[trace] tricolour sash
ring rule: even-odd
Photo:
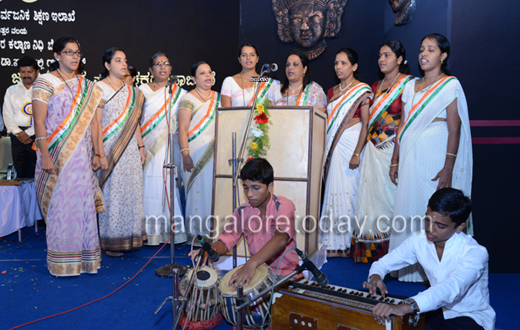
[[[307,105],[308,98],[310,93],[310,86],[312,83],[311,81],[306,87],[304,91],[300,92],[300,93],[295,104],[295,106],[303,106]]]
[[[451,80],[455,79],[455,77],[447,76],[435,83],[422,97],[419,102],[412,106],[403,125],[402,125],[398,131],[397,138],[398,141],[402,139],[403,135],[421,113],[435,97]]]
[[[103,172],[99,180],[100,186],[102,190],[106,182],[116,165],[122,154],[123,154],[134,134],[140,119],[142,110],[142,106],[144,99],[144,94],[135,87],[128,85],[129,94],[126,102],[125,109],[120,116],[103,131],[103,142],[114,136],[117,131],[121,130],[119,136],[108,157],[108,169]]]
[[[55,167],[57,174],[51,175],[45,171],[41,171],[35,181],[37,195],[43,217],[46,220],[53,192],[57,184],[60,174],[65,168],[87,130],[94,115],[97,107],[102,97],[103,91],[92,82],[80,76],[79,75],[77,89],[72,100],[70,112],[60,125],[55,129],[47,139],[47,143],[50,157]],[[55,95],[59,93],[71,93],[65,83],[55,89]]]
[[[143,125],[141,128],[142,137],[145,137],[152,132],[154,128],[155,128],[165,119],[166,115],[166,107],[168,103],[168,98],[165,97],[165,101],[161,108],[145,123]],[[177,84],[174,84],[172,92],[171,105],[171,109],[178,100],[181,94],[182,90]],[[166,93],[166,87],[164,92]]]
[[[411,75],[404,75],[391,87],[389,91],[380,96],[376,96],[376,97],[371,108],[368,127],[369,133],[371,129],[378,120],[380,118],[386,116],[388,109],[395,100],[401,95],[404,88],[405,84],[413,78]],[[371,138],[367,137],[368,141]]]
[[[257,101],[257,104],[261,104],[263,99],[272,85],[274,80],[273,79],[269,79],[269,82],[261,82],[259,89]],[[247,106],[250,107],[252,106],[254,95],[253,95]]]
[[[190,142],[198,136],[208,127],[215,117],[216,111],[220,104],[220,93],[216,93],[215,91],[212,91],[211,102],[209,105],[206,113],[192,129],[188,133],[188,142]]]
[[[351,88],[351,89],[343,95],[339,95],[338,97],[333,97],[329,103],[331,107],[334,101],[339,100],[330,112],[327,121],[327,141],[324,164],[324,178],[327,179],[330,162],[334,150],[343,132],[351,121],[356,110],[364,99],[372,95],[372,91],[369,85],[361,83]]]

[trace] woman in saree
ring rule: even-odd
[[[238,54],[238,61],[242,67],[241,72],[233,76],[227,77],[224,79],[221,90],[222,106],[225,107],[252,106],[258,84],[260,84],[257,100],[257,104],[263,104],[271,88],[277,88],[279,81],[272,79],[266,82],[250,82],[251,77],[258,77],[257,68],[259,57],[258,51],[255,45],[250,43],[244,43],[239,47]]]
[[[170,147],[174,146],[174,161],[178,172],[180,168],[181,156],[178,144],[177,121],[177,113],[179,104],[186,91],[176,84],[172,82],[170,95],[170,86],[168,82],[171,75],[172,67],[168,56],[162,52],[158,52],[151,57],[149,64],[149,70],[153,77],[153,82],[141,85],[139,89],[144,93],[145,100],[141,122],[141,131],[146,159],[143,169],[144,175],[143,183],[144,189],[144,212],[147,220],[146,227],[148,239],[147,245],[156,245],[167,242],[171,234],[170,215],[170,170],[164,168],[170,157]],[[183,221],[178,186],[175,184],[174,195],[174,209],[175,223],[180,224],[175,226],[174,243],[182,243],[187,240]],[[174,141],[170,141],[170,132],[174,133]]]
[[[96,207],[103,208],[97,182],[93,170],[100,168],[100,159],[96,157],[94,166],[91,159],[92,150],[99,154],[99,123],[96,118],[96,110],[103,105],[102,90],[84,77],[75,75],[82,56],[79,44],[73,37],[62,37],[55,41],[53,47],[55,62],[51,65],[49,73],[40,75],[34,83],[33,92],[33,107],[36,137],[35,145],[38,156],[35,177],[37,196],[41,211],[46,221],[47,266],[52,276],[75,276],[85,273],[95,274],[100,267],[101,256],[96,217]],[[102,161],[103,168],[107,167],[107,161]]]
[[[192,67],[191,72],[196,87],[184,96],[179,106],[178,122],[179,126],[179,144],[182,155],[182,172],[186,196],[186,207],[185,220],[188,233],[192,235],[210,235],[210,223],[208,218],[211,214],[214,143],[216,110],[220,105],[220,93],[211,90],[214,79],[211,68],[206,62],[196,62]]]
[[[330,98],[327,108],[327,121],[326,130],[327,134],[324,167],[325,188],[320,228],[320,242],[326,245],[328,256],[333,257],[348,257],[350,250],[353,218],[360,172],[359,168],[361,161],[363,149],[367,139],[367,129],[370,101],[373,94],[370,86],[359,81],[356,77],[358,66],[358,57],[356,52],[349,48],[343,48],[336,53],[334,68],[340,83],[329,90],[328,94]]]
[[[354,221],[354,241],[350,251],[356,262],[369,262],[376,261],[388,252],[389,240],[389,233],[387,229],[393,214],[393,209],[397,187],[391,181],[387,174],[393,152],[393,148],[398,126],[400,122],[402,106],[401,97],[404,86],[413,77],[409,75],[409,69],[406,59],[406,52],[400,41],[390,40],[384,42],[379,48],[379,56],[378,63],[383,79],[375,82],[372,86],[374,99],[370,108],[367,143],[362,164],[355,209],[355,215],[358,219],[359,227]]]
[[[471,137],[467,104],[464,92],[460,83],[454,76],[450,76],[446,66],[450,53],[450,43],[443,35],[431,34],[422,39],[419,54],[419,64],[424,77],[411,80],[405,85],[402,95],[403,115],[398,131],[390,168],[390,177],[393,183],[397,185],[397,191],[393,214],[394,218],[392,222],[389,251],[396,249],[406,238],[423,228],[425,208],[431,195],[440,188],[451,187],[462,190],[466,196],[471,196],[471,190],[473,166]],[[426,279],[422,268],[418,264],[399,270],[399,281],[420,282]],[[467,229],[468,234],[474,234],[470,217]]]
[[[273,88],[273,92],[269,93],[269,99],[278,106],[314,106],[325,113],[327,105],[327,98],[321,86],[311,80],[309,65],[309,60],[306,54],[297,50],[293,50],[289,55],[286,62],[286,75],[283,84],[278,88]]]
[[[101,246],[103,251],[110,257],[120,257],[123,253],[139,250],[146,238],[144,228],[142,165],[145,160],[144,148],[141,136],[139,123],[144,97],[141,91],[123,82],[123,79],[127,72],[127,59],[123,50],[116,48],[106,50],[102,58],[104,69],[101,75],[103,79],[95,84],[103,90],[103,99],[106,100],[102,112],[99,116],[102,132],[102,140],[100,144],[100,156],[108,158],[108,169],[100,173],[99,183],[106,201],[106,211],[99,214],[99,226]]]

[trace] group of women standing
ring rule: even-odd
[[[399,41],[386,41],[380,46],[378,63],[383,79],[374,83],[371,87],[356,80],[357,56],[352,49],[342,49],[336,54],[335,69],[341,83],[329,92],[326,157],[324,171],[325,193],[322,216],[329,216],[320,237],[331,256],[353,256],[356,262],[368,262],[377,260],[389,251],[395,249],[414,232],[420,231],[429,198],[437,189],[454,186],[470,196],[472,176],[472,153],[468,111],[465,96],[459,81],[447,72],[447,62],[450,52],[449,42],[443,35],[431,34],[422,39],[418,57],[423,78],[410,77],[404,48]],[[400,280],[417,282],[427,279],[418,264],[399,271],[397,275]]]
[[[169,171],[162,167],[168,160],[168,150],[173,143],[186,195],[185,216],[206,219],[211,213],[215,119],[217,107],[252,106],[257,83],[251,83],[250,78],[258,75],[259,52],[253,44],[244,44],[239,49],[238,56],[241,72],[224,80],[221,93],[212,90],[214,79],[210,65],[204,62],[194,63],[191,74],[196,87],[189,92],[168,81],[172,68],[168,56],[161,51],[151,57],[149,69],[155,79],[151,83],[134,88],[135,70],[130,70],[123,49],[108,49],[103,56],[103,79],[95,84],[76,74],[81,58],[79,44],[74,38],[59,38],[54,45],[55,62],[50,72],[39,77],[34,86],[33,103],[37,145],[40,149],[36,173],[37,192],[42,212],[47,220],[48,266],[51,274],[59,276],[78,275],[82,272],[95,273],[99,267],[101,249],[112,257],[141,248],[146,237],[145,216],[169,218]],[[411,217],[424,215],[428,199],[437,188],[452,186],[471,194],[472,158],[467,105],[460,82],[446,71],[450,47],[445,37],[433,33],[422,40],[419,55],[422,78],[410,77],[404,47],[397,41],[387,41],[380,46],[378,63],[383,79],[370,86],[360,81],[358,75],[358,55],[353,49],[343,48],[336,53],[334,67],[339,83],[325,94],[322,88],[311,80],[309,62],[305,54],[294,50],[287,58],[283,83],[273,79],[260,83],[257,104],[268,102],[273,105],[314,106],[327,114],[322,217],[329,220],[323,222],[320,241],[327,246],[329,256],[353,256],[357,262],[372,262],[399,245],[412,232],[401,227],[411,225]],[[203,221],[185,221],[190,234],[210,234]],[[401,280],[421,281],[420,272],[413,268],[400,273]],[[175,216],[182,215],[177,191],[174,192]],[[176,234],[176,242],[186,241],[186,233]],[[96,211],[100,212],[99,219],[99,241],[96,222]],[[395,216],[403,216],[403,222],[391,221]]]

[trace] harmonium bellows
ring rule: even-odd
[[[314,330],[318,329],[323,330],[333,329],[338,330],[379,330],[424,330],[424,317],[420,315],[391,316],[391,321],[381,325],[374,320],[371,310],[377,304],[381,302],[392,304],[401,304],[405,302],[401,299],[393,296],[384,298],[379,295],[371,295],[367,292],[331,285],[324,287],[318,286],[316,282],[303,279],[289,283],[276,290],[271,312],[272,316],[272,329]]]

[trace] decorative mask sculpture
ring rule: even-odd
[[[323,53],[327,45],[323,38],[332,38],[338,36],[341,28],[341,21],[345,6],[348,0],[272,0],[273,8],[277,23],[277,29],[279,38],[284,42],[289,43],[293,41],[306,53],[310,60],[314,59]]]
[[[396,13],[395,26],[400,26],[405,25],[412,21],[416,8],[416,0],[388,0],[394,13]]]

